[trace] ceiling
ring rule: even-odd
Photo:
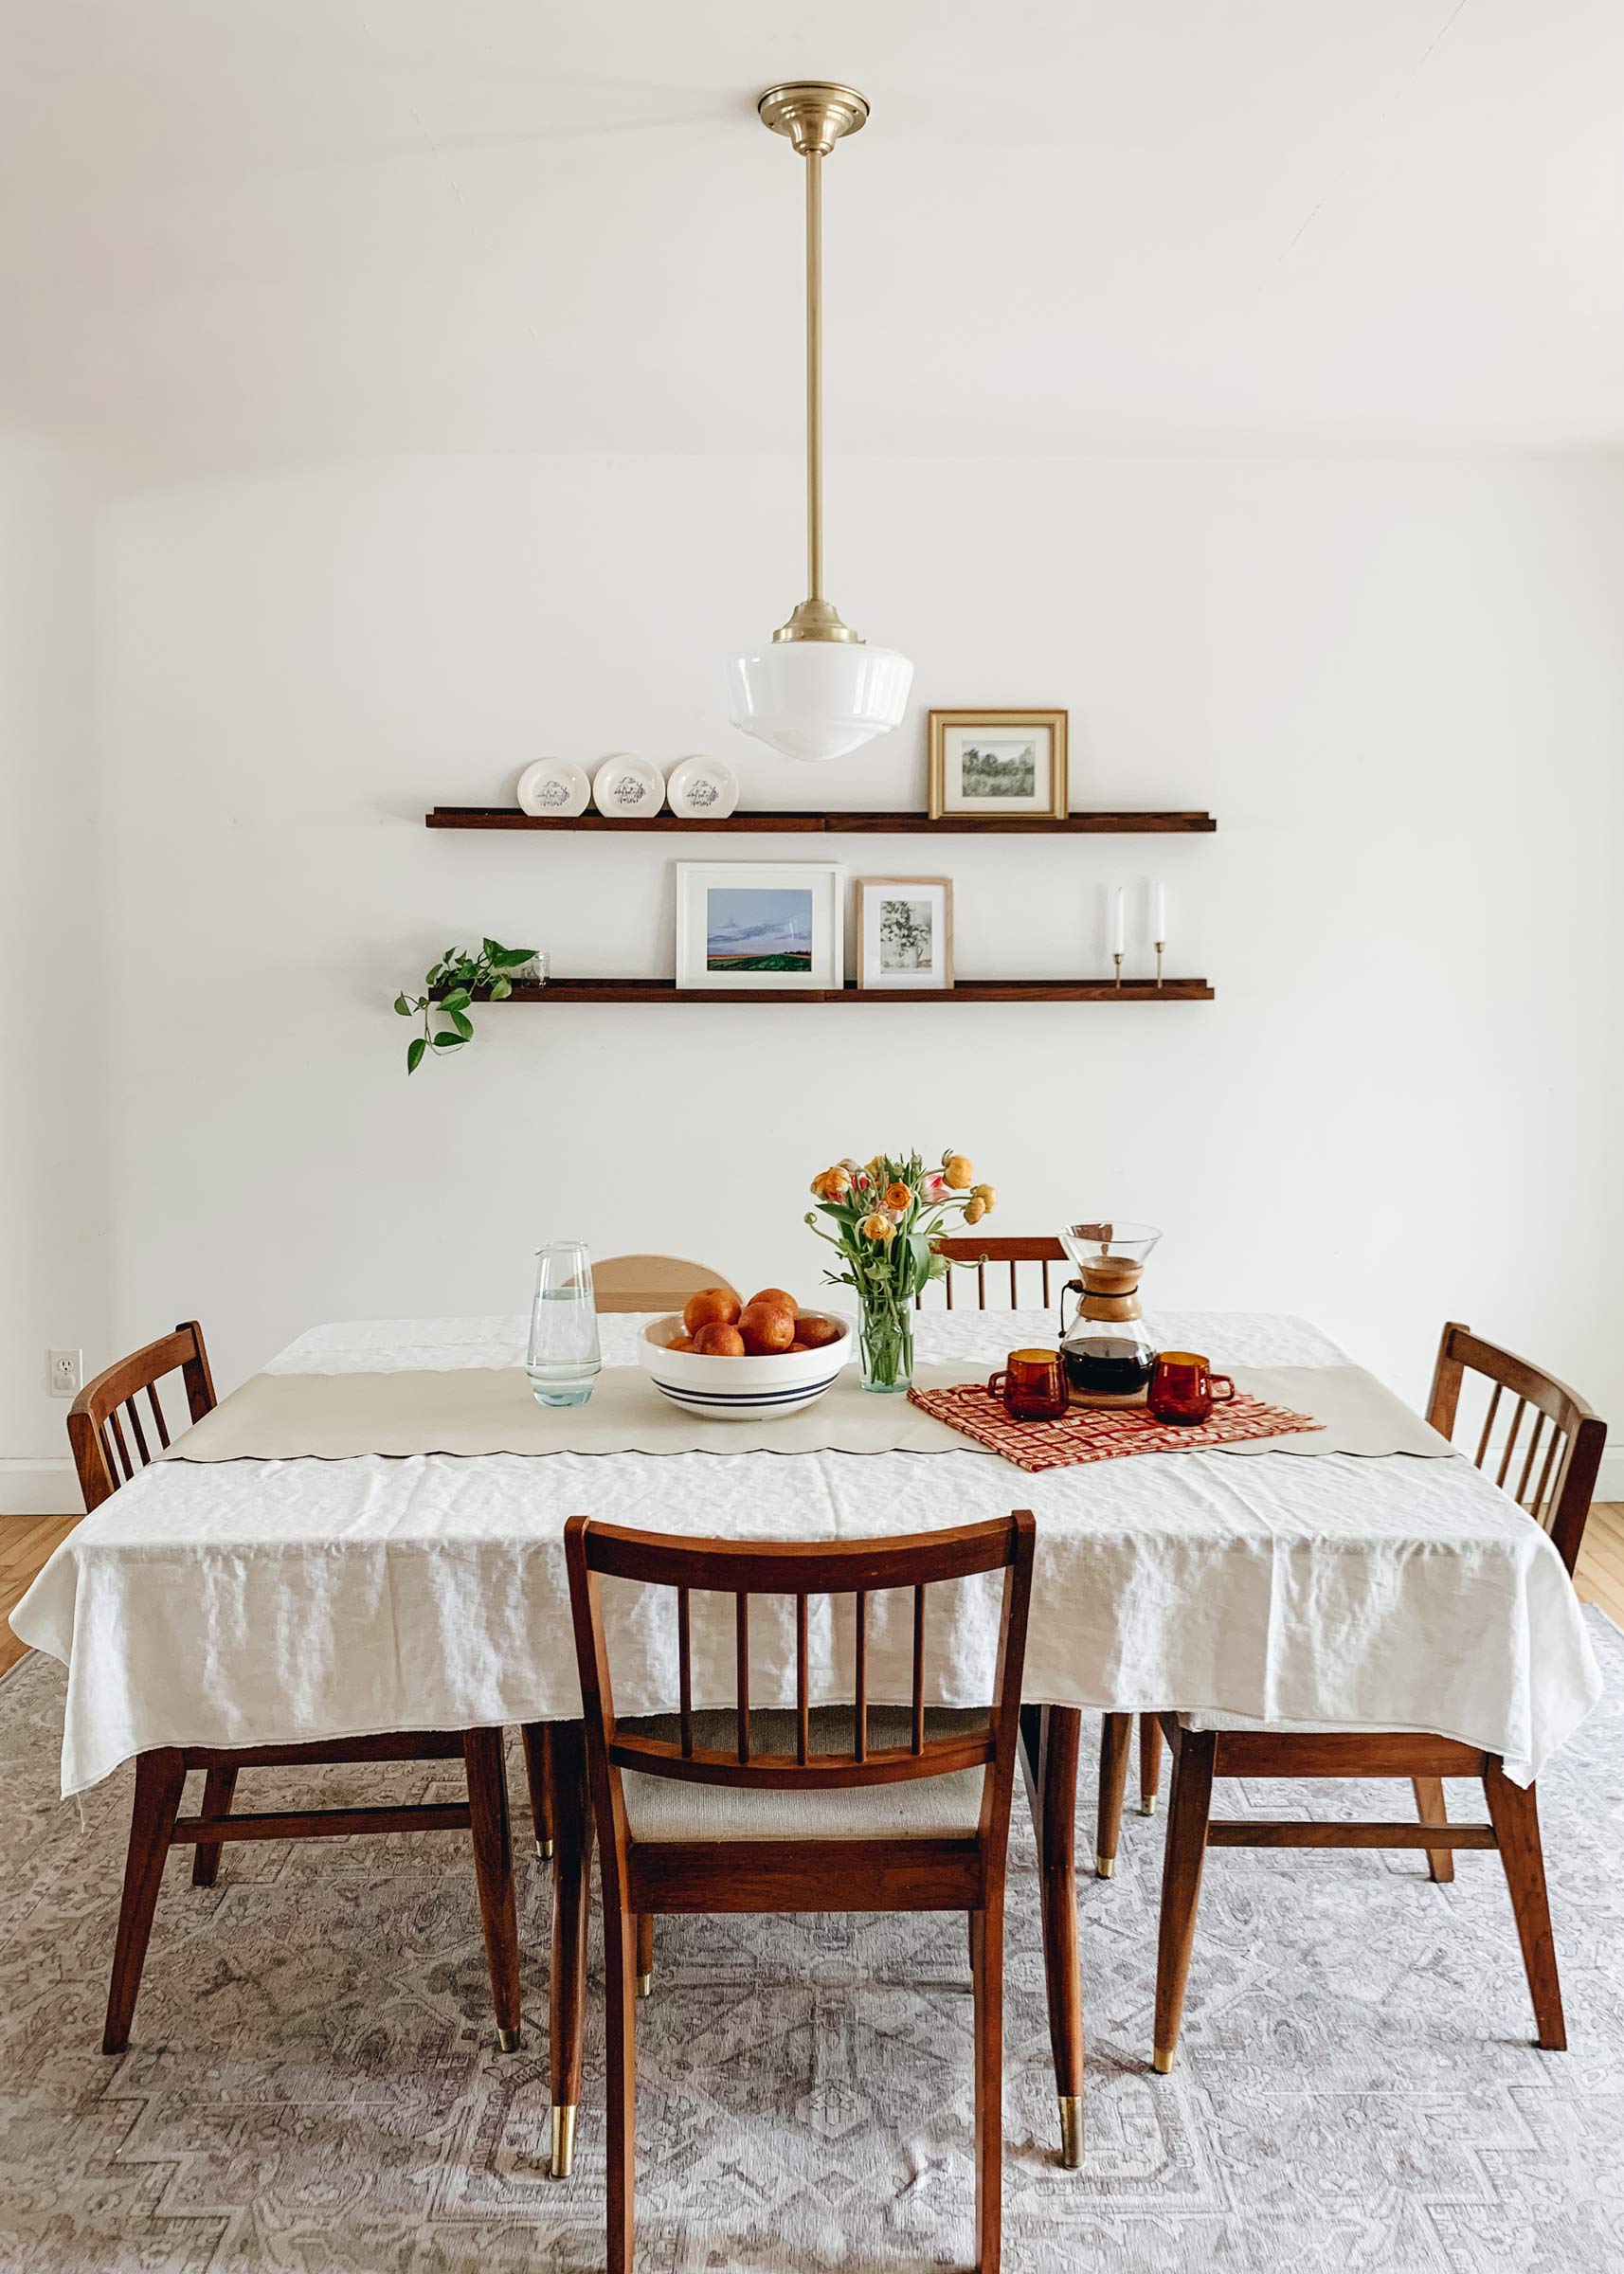
[[[0,416],[24,426],[248,460],[348,451],[751,451],[799,446],[800,184],[795,157],[754,119],[755,93],[785,75],[846,78],[871,97],[872,123],[827,168],[830,444],[846,452],[1064,453],[1114,445],[1595,449],[1624,444],[1624,15],[1615,0],[0,0],[9,97],[0,150]]]

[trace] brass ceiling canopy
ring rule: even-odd
[[[860,130],[870,114],[867,99],[851,87],[830,82],[786,82],[768,89],[759,99],[757,112],[767,128],[791,139],[798,155],[829,155],[839,138]]]

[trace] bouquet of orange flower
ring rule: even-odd
[[[970,1160],[949,1148],[937,1170],[927,1170],[918,1153],[900,1159],[878,1155],[864,1165],[848,1159],[818,1174],[810,1188],[820,1206],[804,1218],[817,1236],[837,1249],[843,1268],[824,1272],[829,1283],[852,1287],[858,1300],[863,1387],[877,1391],[907,1391],[912,1370],[912,1299],[949,1268],[937,1244],[949,1215],[957,1210],[967,1226],[987,1216],[997,1200],[993,1186],[976,1182]],[[832,1232],[819,1227],[820,1214],[835,1227]]]

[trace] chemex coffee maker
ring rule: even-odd
[[[1118,1220],[1075,1223],[1061,1230],[1059,1237],[1079,1276],[1066,1284],[1061,1302],[1061,1354],[1072,1403],[1093,1407],[1116,1407],[1145,1404],[1158,1353],[1143,1323],[1138,1290],[1145,1263],[1162,1236],[1158,1228],[1141,1223]],[[1069,1323],[1064,1315],[1066,1294],[1076,1296],[1076,1309]]]

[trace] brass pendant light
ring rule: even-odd
[[[822,589],[822,279],[821,166],[840,137],[860,130],[870,115],[867,99],[853,88],[827,82],[790,82],[768,89],[758,100],[758,113],[768,129],[788,138],[805,165],[805,211],[807,594],[773,635],[770,649],[734,658],[729,667],[731,723],[788,756],[816,760],[843,756],[901,722],[911,680],[912,664],[894,650],[869,647],[842,619]]]

